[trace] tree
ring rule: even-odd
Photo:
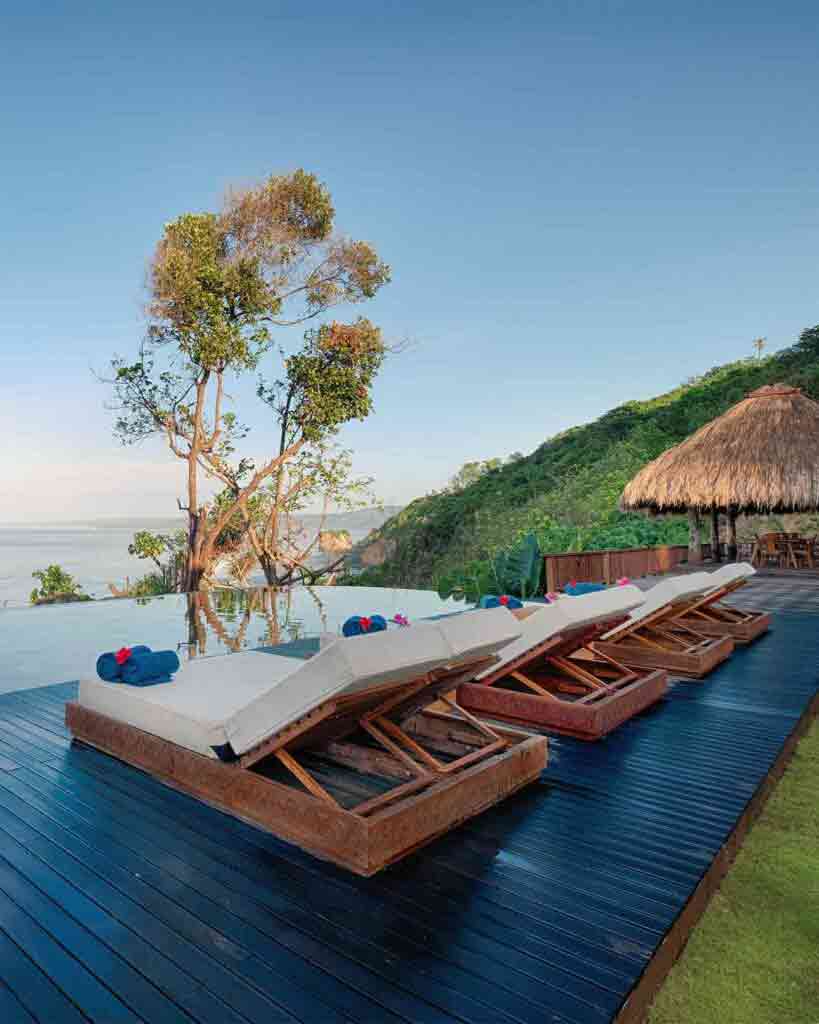
[[[355,477],[352,472],[350,453],[325,440],[305,447],[296,459],[282,469],[262,495],[261,514],[247,525],[249,543],[269,585],[279,585],[297,580],[313,584],[329,567],[311,568],[311,559],[320,549],[321,536],[325,531],[326,519],[331,509],[350,511],[372,505],[374,501],[369,478]],[[317,507],[321,510],[314,528],[306,529],[302,516]]]
[[[154,534],[149,531],[137,531],[128,547],[129,554],[140,559],[149,559],[156,565],[158,572],[148,574],[127,587],[124,592],[112,587],[115,596],[141,596],[179,591],[186,564],[187,536],[186,531],[180,530],[172,534]]]
[[[476,461],[465,463],[460,469],[450,480],[448,487],[449,491],[455,493],[463,490],[478,480],[487,473],[501,467],[503,460],[499,458],[494,458],[482,461]]]
[[[766,339],[763,337],[759,337],[753,341],[753,347],[755,351],[757,359],[761,359],[763,351],[766,346]]]
[[[76,581],[73,576],[56,564],[51,564],[44,570],[37,570],[32,573],[32,577],[38,580],[40,584],[39,588],[34,588],[30,595],[30,604],[36,604],[49,603],[61,601],[90,601],[90,597],[82,592],[82,587]]]
[[[162,568],[160,558],[166,549],[168,538],[160,534],[153,534],[149,531],[137,531],[128,547],[129,554],[141,559],[147,558],[154,562],[157,567]]]
[[[278,464],[263,500],[265,507],[259,523],[248,522],[249,540],[269,584],[280,584],[299,576],[312,578],[306,562],[317,546],[329,507],[352,509],[370,503],[369,480],[352,477],[350,453],[333,444],[333,437],[341,423],[353,418],[365,419],[371,409],[371,386],[386,354],[379,330],[366,320],[359,319],[353,326],[332,323],[306,333],[302,351],[286,361],[287,376],[270,384],[260,380],[258,394],[272,411],[278,432]],[[308,539],[296,525],[299,513],[320,502],[322,510],[319,526]],[[287,460],[285,453],[296,449],[295,454]]]
[[[256,370],[273,345],[273,329],[311,321],[335,305],[369,300],[391,275],[370,244],[333,235],[334,211],[328,189],[302,169],[288,175],[275,176],[246,192],[229,194],[220,213],[185,214],[166,226],[151,265],[148,332],[135,362],[113,359],[113,385],[118,413],[115,432],[127,444],[158,433],[187,470],[186,500],[178,502],[188,517],[187,553],[182,588],[197,590],[218,556],[218,544],[229,524],[246,525],[251,514],[249,503],[265,484],[308,445],[323,441],[349,419],[366,416],[370,409],[370,387],[385,352],[379,330],[361,317],[352,325],[331,323],[306,332],[301,350],[291,355],[278,348],[284,374],[275,386],[259,383],[259,396],[267,401],[274,395],[285,401],[283,414],[274,404],[284,442],[262,463],[236,453],[248,430],[227,407],[226,382]],[[203,475],[222,486],[218,504],[203,495]]]

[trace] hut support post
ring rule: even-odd
[[[702,563],[702,547],[700,533],[700,519],[698,511],[693,508],[688,508],[689,532],[689,563]]]
[[[719,512],[717,508],[711,509],[711,553],[713,561],[721,561],[720,540],[720,531]]]
[[[728,514],[728,539],[727,556],[729,561],[736,561],[738,552],[736,524],[738,513],[736,509],[729,509]]]

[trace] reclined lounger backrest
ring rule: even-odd
[[[521,635],[522,623],[506,608],[502,606],[497,608],[473,610],[435,620],[433,624],[440,632],[450,652],[452,665],[487,657],[499,651]]]
[[[699,571],[677,578],[678,588],[672,603],[676,603],[694,600],[704,595],[714,587],[714,581],[713,574],[706,571]]]
[[[734,563],[727,564],[709,574],[712,582],[713,588],[724,586],[739,580],[744,580],[757,573],[755,568],[748,563]]]
[[[622,632],[627,632],[627,626],[633,626],[654,613],[669,605],[673,605],[705,593],[711,584],[710,574],[703,572],[698,572],[682,577],[675,577],[664,580],[644,592],[644,602],[629,615],[629,623],[618,626],[604,635],[603,639],[607,640]]]
[[[500,662],[476,676],[479,680],[491,674],[496,675],[499,668],[511,663],[555,636],[628,614],[631,610],[640,606],[643,601],[643,593],[633,584],[576,597],[567,597],[553,604],[543,606],[519,623],[521,636],[502,650]]]
[[[308,713],[324,701],[334,697],[347,697],[365,690],[412,682],[437,669],[445,669],[470,660],[476,661],[509,643],[520,631],[518,622],[504,607],[495,610],[470,612],[437,621],[422,622],[409,627],[337,640],[236,713],[226,727],[232,752],[239,755]]]

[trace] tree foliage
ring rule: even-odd
[[[502,461],[499,457],[481,461],[473,461],[465,463],[449,481],[448,489],[455,494],[478,481],[481,477],[502,465]]]
[[[265,358],[274,353],[274,330],[310,321],[336,305],[368,300],[390,279],[390,272],[370,244],[333,235],[334,211],[328,189],[313,175],[300,171],[272,177],[255,188],[229,195],[220,213],[187,213],[166,225],[151,267],[147,334],[136,361],[113,360],[113,386],[117,407],[116,434],[127,444],[158,433],[188,469],[185,508],[189,521],[184,589],[197,589],[222,553],[227,530],[244,528],[253,515],[252,501],[266,483],[309,446],[323,445],[347,420],[366,417],[371,407],[370,389],[385,353],[379,329],[362,317],[351,324],[329,323],[307,330],[297,352],[276,348],[283,372],[270,384],[260,378],[258,395],[273,413],[282,443],[261,462],[239,452],[249,430],[228,405],[227,382],[260,369]],[[203,492],[203,478],[217,482],[222,489],[216,502]]]
[[[128,584],[124,591],[111,585],[111,589],[115,596],[143,597],[175,592],[179,590],[185,567],[187,550],[187,534],[183,529],[170,534],[157,534],[144,530],[135,533],[128,547],[129,554],[140,559],[148,559],[154,563],[157,569]]]

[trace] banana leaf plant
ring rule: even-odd
[[[463,569],[443,575],[437,581],[438,594],[443,599],[465,600],[476,603],[485,595],[493,593],[513,595],[524,599],[539,593],[543,563],[536,537],[530,532],[514,547],[501,552],[490,560],[469,562]]]

